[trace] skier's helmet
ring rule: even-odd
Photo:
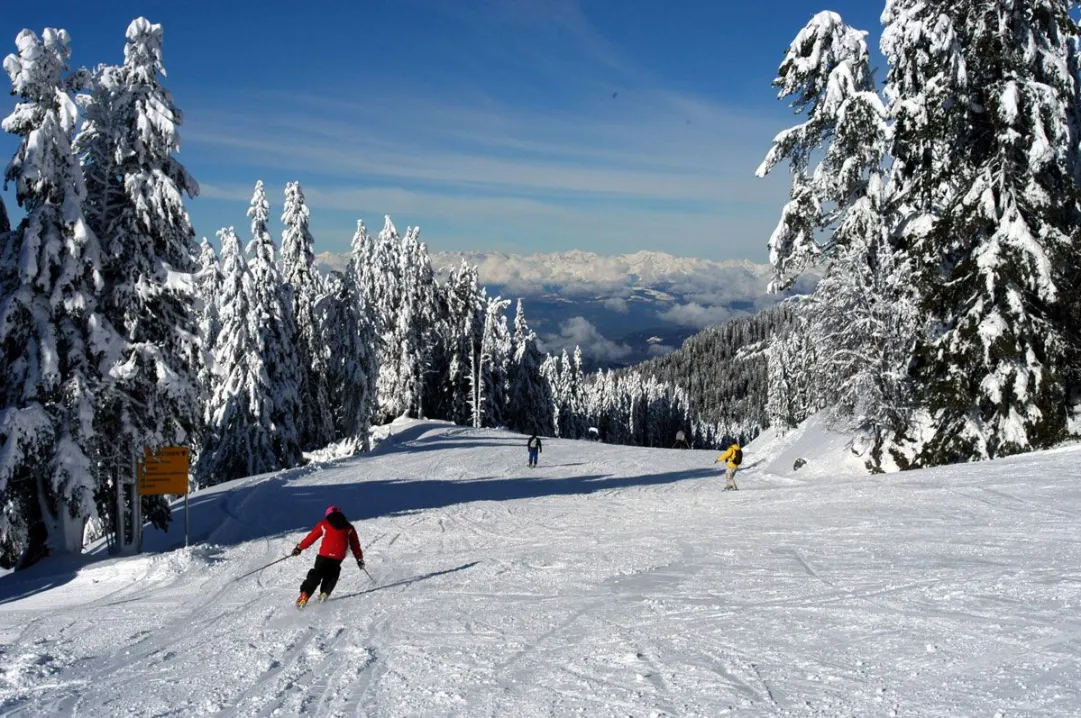
[[[338,506],[332,505],[327,508],[325,513],[325,517],[329,517],[332,513],[341,513],[341,509]]]

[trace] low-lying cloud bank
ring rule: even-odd
[[[770,266],[741,260],[721,262],[650,252],[609,256],[581,251],[525,255],[496,252],[433,252],[433,265],[441,274],[463,262],[477,266],[481,283],[489,288],[489,294],[525,300],[527,317],[539,336],[542,349],[556,353],[579,346],[594,365],[616,365],[633,363],[674,350],[688,336],[704,328],[772,306],[789,294],[810,292],[817,280],[814,276],[805,278],[787,295],[772,295],[765,292],[772,273]],[[317,260],[326,268],[344,268],[347,255],[322,254]]]

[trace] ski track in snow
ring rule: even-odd
[[[771,474],[751,446],[738,492],[727,492],[714,454],[548,440],[538,469],[527,469],[523,436],[415,421],[395,440],[368,456],[233,482],[192,496],[192,549],[176,548],[183,535],[147,530],[144,555],[41,566],[0,580],[0,714],[15,716],[564,716],[1075,716],[1081,713],[1081,446],[995,462],[871,477]],[[286,554],[332,503],[342,506],[361,534],[374,583],[347,559],[333,599],[298,612],[291,604],[315,550],[235,581],[241,575]],[[184,527],[181,503],[173,526]]]

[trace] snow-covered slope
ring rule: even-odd
[[[989,463],[873,477],[767,471],[788,461],[779,446],[748,451],[739,492],[723,492],[713,453],[640,449],[556,440],[546,441],[540,469],[527,470],[523,436],[430,423],[406,423],[372,456],[240,481],[199,494],[192,501],[193,549],[176,548],[183,536],[147,531],[147,555],[65,566],[54,563],[0,579],[0,711],[7,715],[470,716],[1075,716],[1081,706],[1081,489],[1078,447]],[[298,612],[291,605],[313,552],[235,580],[286,553],[332,502],[357,521],[375,583],[348,562],[333,600]]]

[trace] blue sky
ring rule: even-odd
[[[765,245],[788,191],[784,173],[761,181],[752,175],[775,133],[792,121],[770,84],[789,41],[816,11],[833,8],[877,42],[882,2],[783,0],[741,3],[640,0],[367,0],[354,3],[282,0],[165,3],[69,0],[38,3],[1,1],[0,56],[14,51],[14,37],[21,28],[65,27],[72,35],[73,66],[122,62],[125,26],[139,14],[165,26],[166,83],[185,115],[180,158],[202,186],[201,196],[188,203],[198,234],[210,236],[225,224],[247,233],[246,206],[256,179],[265,180],[277,216],[285,181],[300,180],[311,205],[318,251],[345,251],[358,217],[375,230],[390,213],[400,228],[416,224],[432,250],[495,250],[524,253],[580,249],[608,254],[650,250],[715,259],[768,260]],[[0,154],[5,163],[17,147],[14,137],[0,134]],[[4,193],[11,214],[19,216],[10,191]],[[0,105],[0,114],[11,112],[13,98]]]

